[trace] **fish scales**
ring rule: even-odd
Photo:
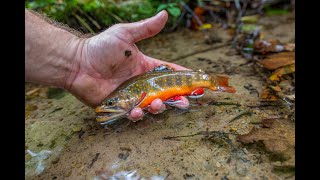
[[[115,92],[119,90],[134,92],[136,97],[139,99],[143,92],[147,93],[145,99],[139,107],[143,108],[150,104],[154,99],[159,98],[165,100],[173,96],[178,95],[190,95],[190,93],[196,89],[201,87],[205,87],[209,88],[212,84],[210,80],[209,75],[200,72],[184,71],[175,71],[171,72],[153,72],[147,73],[137,77],[133,80],[129,80],[129,81],[118,88]],[[213,76],[210,77],[214,78]]]

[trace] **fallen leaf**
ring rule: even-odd
[[[276,119],[270,118],[266,119],[262,119],[261,123],[264,127],[268,128],[272,127],[273,124],[275,120]]]
[[[282,91],[280,90],[282,89],[278,86],[274,86],[270,85],[269,87],[274,90],[278,92]]]
[[[270,80],[275,81],[279,81],[281,76],[286,74],[290,74],[295,72],[295,64],[291,64],[291,65],[286,66],[278,69],[272,73],[272,74],[269,78]]]
[[[259,62],[265,68],[269,70],[273,70],[284,66],[290,65],[295,63],[295,53],[293,52],[282,52],[280,53],[274,54],[269,56],[265,59]]]
[[[278,97],[273,94],[272,90],[268,88],[264,88],[261,93],[261,96],[260,97],[266,101],[274,101],[278,100]]]
[[[29,96],[40,90],[40,88],[36,88],[32,90],[31,90],[26,93],[27,96]]]
[[[199,28],[202,29],[211,29],[212,27],[212,25],[207,23],[205,24],[204,24]]]
[[[285,158],[285,159],[289,159],[293,156],[292,152],[294,152],[295,146],[295,128],[294,123],[286,119],[275,119],[271,124],[269,123],[265,123],[271,126],[268,127],[270,128],[258,128],[254,127],[248,134],[240,135],[237,137],[237,141],[242,142],[240,143],[246,144],[262,142],[265,148],[268,152],[274,153],[278,155],[283,155],[289,158]]]

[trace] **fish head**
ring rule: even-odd
[[[128,116],[131,111],[135,106],[137,100],[138,99],[131,94],[123,91],[120,91],[120,92],[112,94],[109,96],[102,102],[100,106],[96,107],[95,111],[97,115],[96,119],[98,123],[105,124],[111,123],[117,120],[125,117]]]

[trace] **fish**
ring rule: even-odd
[[[148,108],[152,101],[159,98],[168,105],[173,105],[178,101],[180,96],[187,96],[191,98],[201,98],[204,94],[204,88],[214,91],[233,93],[237,92],[234,87],[228,85],[229,76],[218,74],[208,74],[201,70],[191,71],[193,70],[179,70],[177,71],[167,65],[160,65],[152,70],[142,74],[133,77],[129,79],[116,88],[115,90],[102,101],[100,105],[95,108],[97,122],[103,125],[113,123],[113,122],[126,117],[130,114],[131,110],[137,107],[144,109]]]

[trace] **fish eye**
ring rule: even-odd
[[[119,101],[119,98],[117,97],[115,98],[114,98],[107,100],[106,104],[110,106],[116,104],[114,103]]]
[[[109,106],[113,105],[113,99],[110,99],[106,101],[106,105],[110,105]]]

